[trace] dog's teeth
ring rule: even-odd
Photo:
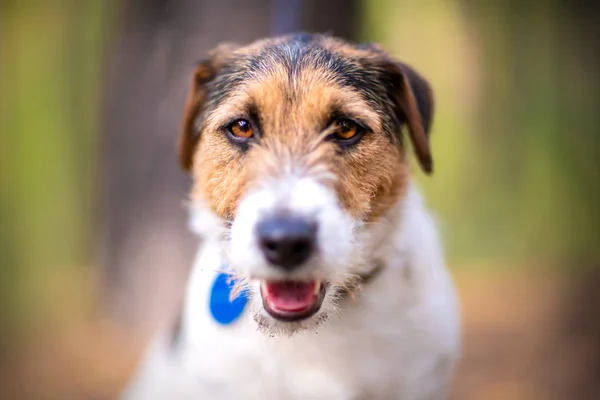
[[[321,281],[317,280],[316,282],[315,280],[314,293],[315,295],[319,293],[321,285]]]
[[[261,288],[266,295],[267,292],[267,284],[266,280],[262,280],[261,283]]]

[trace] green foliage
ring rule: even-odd
[[[3,314],[10,327],[19,327],[34,320],[51,308],[49,293],[52,289],[51,278],[68,270],[82,269],[91,262],[92,209],[97,195],[96,153],[100,104],[100,74],[103,67],[103,48],[108,15],[108,4],[101,1],[83,2],[70,7],[60,2],[44,2],[37,4],[24,1],[4,4],[1,16],[0,50],[3,63],[0,81],[0,128],[2,132],[0,150],[0,218],[0,256]]]

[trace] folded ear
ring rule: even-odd
[[[403,124],[407,124],[409,129],[410,138],[418,160],[423,170],[429,174],[433,171],[433,164],[429,141],[429,132],[432,121],[434,109],[434,100],[433,93],[429,84],[423,77],[408,65],[401,63],[391,63],[389,70],[391,74],[392,90],[391,96],[398,110],[398,117]]]
[[[222,44],[210,52],[210,59],[198,63],[193,73],[185,105],[177,147],[180,167],[189,172],[192,168],[194,151],[200,138],[200,133],[196,122],[204,107],[208,96],[207,84],[214,79],[218,72],[227,62],[231,53],[237,46],[230,44]]]

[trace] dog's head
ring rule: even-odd
[[[251,306],[259,325],[267,330],[293,332],[302,328],[313,327],[334,311],[340,294],[355,289],[362,273],[374,267],[377,246],[386,240],[386,217],[406,193],[409,182],[402,128],[406,128],[421,167],[428,173],[433,170],[428,135],[433,111],[432,93],[426,81],[407,65],[394,61],[381,48],[371,45],[355,45],[327,36],[301,34],[259,41],[244,47],[223,45],[215,49],[208,60],[200,63],[194,73],[185,110],[179,145],[180,164],[193,175],[192,206],[198,220],[196,224],[205,236],[219,243],[229,264],[239,277],[245,278],[253,294]],[[217,217],[221,229],[201,229],[208,214]]]

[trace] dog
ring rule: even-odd
[[[202,238],[189,280],[182,315],[177,328],[158,335],[124,394],[125,399],[396,399],[411,400],[446,398],[460,346],[459,310],[454,287],[446,268],[436,226],[410,176],[406,139],[410,139],[419,164],[427,174],[433,171],[429,137],[434,108],[433,93],[427,81],[409,65],[395,61],[377,44],[353,44],[327,35],[296,34],[260,40],[245,46],[221,44],[193,72],[178,145],[180,165],[194,177],[190,197],[191,229]]]

